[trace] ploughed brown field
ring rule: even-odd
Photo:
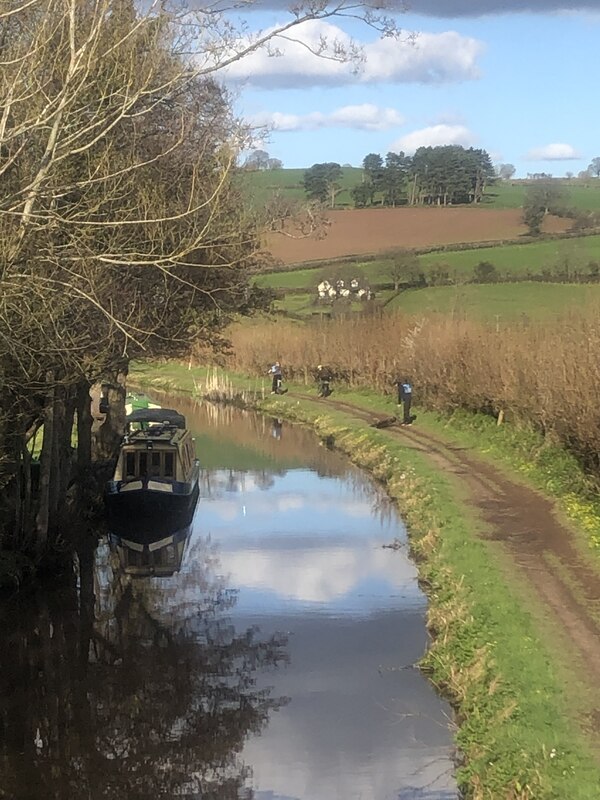
[[[329,224],[325,238],[294,239],[278,234],[268,234],[266,246],[276,258],[287,264],[344,256],[377,253],[399,247],[416,248],[437,245],[485,241],[493,242],[508,239],[514,239],[527,233],[527,228],[522,222],[522,213],[520,209],[497,210],[465,207],[449,208],[431,208],[365,209],[328,212]],[[572,221],[555,217],[548,217],[544,223],[543,232],[560,232],[568,229]]]

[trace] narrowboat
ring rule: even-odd
[[[155,408],[142,408],[128,414],[126,432],[120,447],[112,480],[107,483],[104,495],[110,533],[129,532],[126,538],[144,546],[148,545],[156,527],[166,525],[172,530],[178,530],[186,527],[189,515],[193,513],[199,493],[199,463],[196,457],[194,440],[186,425],[185,417],[173,409]],[[161,539],[173,538],[171,534]]]

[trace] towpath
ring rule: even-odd
[[[498,542],[508,559],[511,575],[524,582],[539,602],[535,604],[546,616],[556,634],[556,645],[563,648],[565,641],[569,648],[569,663],[577,680],[589,690],[585,693],[592,700],[581,725],[592,733],[600,735],[600,586],[600,574],[582,549],[576,545],[574,532],[560,520],[553,503],[533,489],[509,477],[470,449],[443,441],[415,425],[407,427],[393,423],[384,427],[388,435],[401,438],[404,444],[423,454],[445,473],[454,476],[466,490],[468,501],[478,516],[485,524],[481,526],[481,535]],[[390,419],[346,402],[329,398],[320,402],[349,413],[373,425]]]

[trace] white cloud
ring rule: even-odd
[[[470,37],[465,37],[454,31],[449,31],[437,34],[420,33],[413,44],[401,43],[391,38],[381,39],[366,46],[366,61],[362,81],[367,83],[383,81],[395,83],[412,82],[430,84],[437,84],[477,79],[481,76],[476,62],[483,49],[482,43]]]
[[[396,591],[418,598],[419,592],[415,578],[415,569],[404,553],[397,553],[391,558],[388,550],[365,547],[331,547],[325,548],[310,548],[303,552],[294,552],[293,559],[288,552],[268,549],[254,550],[237,549],[220,551],[222,571],[228,575],[232,585],[271,591],[281,597],[301,602],[331,602],[351,592],[362,581],[375,578],[391,587]]]
[[[268,128],[279,131],[315,130],[324,128],[337,127],[371,131],[379,131],[402,125],[404,121],[403,115],[391,108],[381,108],[372,104],[342,106],[328,113],[316,112],[302,115],[288,114],[277,112],[265,112],[252,116],[249,121],[253,125]]]
[[[454,125],[438,124],[418,130],[401,137],[390,145],[390,149],[395,152],[403,151],[408,154],[414,153],[419,147],[449,145],[461,145],[467,147],[473,145],[475,137],[467,127],[460,125]]]
[[[225,79],[269,89],[292,87],[301,88],[318,85],[332,85],[390,83],[405,83],[440,84],[480,78],[477,60],[483,49],[481,41],[451,31],[434,34],[421,32],[413,43],[392,38],[386,38],[363,44],[363,58],[359,64],[342,63],[313,54],[321,50],[323,40],[350,50],[353,41],[342,29],[328,22],[319,20],[304,23],[294,30],[293,39],[274,40],[279,55],[270,55],[264,48],[234,63],[223,72]]]
[[[529,160],[546,160],[550,161],[573,160],[579,159],[580,155],[573,146],[563,143],[552,143],[547,145],[531,149],[525,157]]]

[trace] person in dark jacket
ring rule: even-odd
[[[398,406],[402,406],[403,410],[403,416],[402,425],[408,425],[412,424],[413,418],[411,415],[412,393],[412,386],[408,379],[404,378],[398,380],[396,383],[398,390]]]
[[[316,372],[317,373],[318,389],[318,397],[328,397],[333,391],[330,384],[333,379],[333,375],[331,370],[329,367],[322,365],[318,365]]]

